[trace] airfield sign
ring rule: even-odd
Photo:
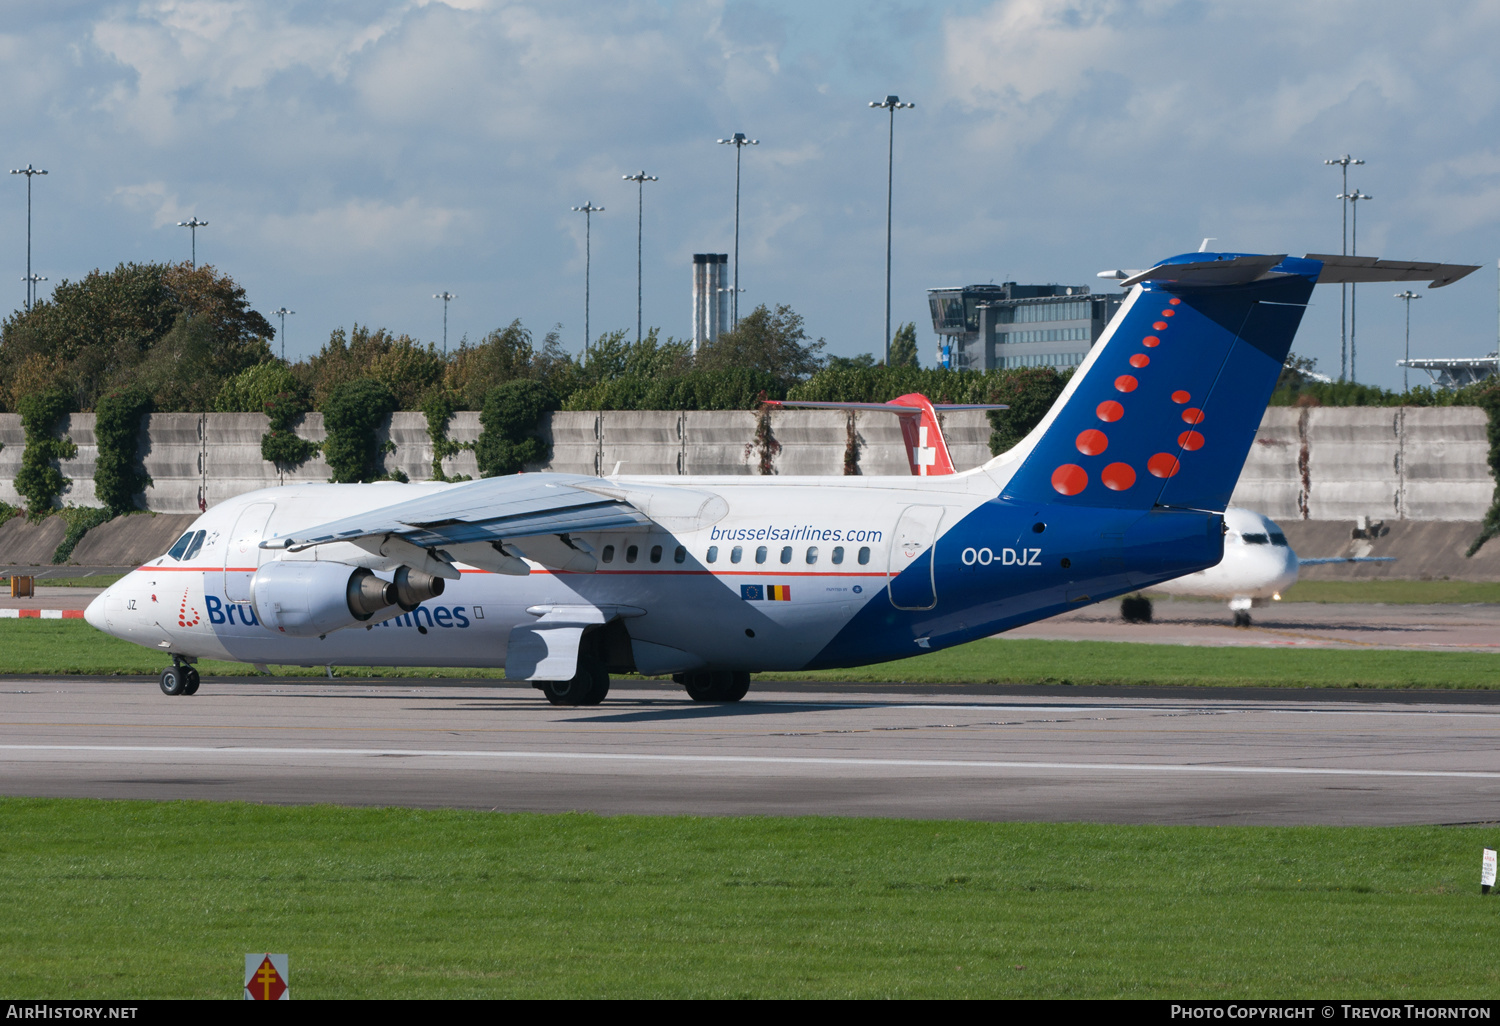
[[[284,954],[264,954],[254,953],[245,955],[245,974],[244,995],[245,1000],[289,1000],[288,956]]]

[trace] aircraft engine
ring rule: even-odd
[[[444,579],[403,565],[395,572],[393,585],[395,589],[393,601],[404,611],[411,612],[423,601],[443,594],[445,584]]]
[[[398,585],[378,578],[370,570],[333,562],[300,560],[268,562],[258,570],[251,581],[251,597],[257,616],[267,628],[298,637],[313,637],[368,621],[375,613],[396,603],[398,599]]]

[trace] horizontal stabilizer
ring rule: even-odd
[[[785,400],[766,400],[765,405],[775,407],[882,411],[907,416],[919,416],[923,412],[919,407],[896,405],[892,403],[821,401]],[[1005,404],[931,404],[934,410],[941,412],[976,410],[1003,410],[1010,408]]]
[[[1187,286],[1212,286],[1245,283],[1268,277],[1271,271],[1286,259],[1286,254],[1274,255],[1226,255],[1225,257],[1179,263],[1175,262],[1163,263],[1144,271],[1139,271],[1119,281],[1122,287],[1128,288],[1145,281],[1172,283]]]
[[[1325,266],[1318,279],[1319,283],[1357,283],[1419,281],[1427,280],[1433,288],[1449,285],[1479,269],[1479,265],[1457,265],[1427,262],[1383,260],[1372,257],[1314,254],[1308,254],[1306,259],[1320,261]]]

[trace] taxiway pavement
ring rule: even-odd
[[[352,804],[606,813],[830,815],[1187,824],[1384,824],[1500,821],[1500,694],[1354,691],[789,684],[762,682],[738,705],[695,705],[674,685],[618,681],[605,704],[592,708],[554,708],[533,688],[509,683],[209,678],[195,697],[166,698],[150,679],[37,677],[0,680],[0,793],[12,795]]]

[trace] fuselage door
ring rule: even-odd
[[[895,530],[888,563],[888,593],[893,605],[898,609],[921,610],[934,608],[936,601],[933,550],[943,510],[940,506],[909,506],[902,513]]]
[[[268,521],[275,507],[273,503],[255,503],[245,508],[237,519],[225,551],[224,574],[224,590],[226,599],[231,602],[247,602],[251,601],[250,580],[261,563],[264,551],[259,548]]]

